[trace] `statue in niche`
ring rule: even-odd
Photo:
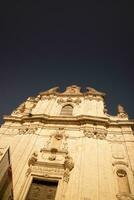
[[[123,106],[119,104],[117,107],[117,110],[118,114],[117,115],[122,118],[124,118],[128,117],[127,112],[126,114],[125,110]]]

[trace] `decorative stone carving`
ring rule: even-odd
[[[56,160],[56,152],[55,154],[53,153],[52,152],[48,158],[51,162],[52,161]]]
[[[15,111],[13,111],[11,115],[15,116],[13,115],[15,115],[30,114],[32,110],[36,105],[37,102],[34,97],[29,97],[26,101],[19,106]]]
[[[41,148],[40,152],[42,153],[42,157],[43,159],[47,159],[45,155],[45,152],[49,152],[50,154],[48,158],[48,160],[53,161],[57,159],[57,157],[56,159],[57,153],[63,153],[61,154],[65,153],[64,154],[68,152],[68,150],[67,137],[68,137],[65,133],[64,128],[58,128],[60,129],[56,131],[56,132],[49,136],[49,138],[47,142],[43,148]]]
[[[43,95],[41,99],[44,100],[49,100],[56,99],[56,95],[55,97],[52,93],[51,95],[44,96]]]
[[[62,142],[61,150],[66,153],[68,152],[68,145],[67,141],[68,135],[64,135],[63,144]]]
[[[59,104],[72,103],[79,105],[81,103],[81,99],[79,97],[74,99],[74,98],[69,97],[66,99],[61,98],[57,100],[58,105]]]
[[[68,87],[67,87],[64,93],[65,94],[77,94],[75,95],[81,94],[80,89],[81,88],[75,85],[73,85]]]
[[[17,130],[19,130],[19,134],[22,135],[22,134],[26,134],[27,130],[28,132],[28,127],[22,127]]]
[[[40,149],[41,154],[42,153],[48,150],[50,150],[50,147],[52,135],[50,135],[49,138],[43,148]]]
[[[117,199],[120,200],[134,200],[134,195],[125,193],[120,193],[116,195]]]
[[[28,164],[29,168],[30,166],[35,164],[37,161],[38,154],[35,152],[34,152],[31,157],[28,161]]]
[[[105,93],[98,92],[97,90],[91,87],[86,87],[86,88],[88,92],[86,93],[93,95],[94,96],[98,96],[96,95],[100,96],[103,96],[104,98],[105,94]]]
[[[94,138],[94,136],[93,129],[85,129],[84,131],[84,135],[89,138]]]
[[[104,114],[107,114],[108,112],[108,110],[105,103],[104,106]]]
[[[61,131],[60,133],[59,131],[53,136],[58,140],[62,140],[63,139],[63,135]]]
[[[44,95],[56,94],[58,92],[59,88],[60,87],[55,86],[57,87],[54,87],[44,92],[40,93],[41,96]]]
[[[117,170],[116,174],[120,177],[125,177],[127,174],[125,170],[120,169],[118,170]]]
[[[95,133],[96,139],[105,139],[106,138],[106,134],[107,134],[105,130],[100,130],[102,131],[98,132]]]
[[[70,172],[74,167],[74,163],[72,157],[67,154],[65,157],[64,166],[64,171],[63,180],[68,183],[70,176]]]
[[[34,134],[38,128],[36,127],[31,127],[31,129],[30,127],[26,133],[29,134]]]
[[[34,134],[35,132],[38,128],[36,127],[29,127],[31,128],[25,127],[21,127],[20,129],[19,127],[19,132],[20,136],[22,134]]]
[[[101,139],[105,139],[107,135],[107,130],[106,129],[102,129],[93,127],[94,128],[90,128],[86,129],[83,131],[85,136],[89,137],[87,138]]]
[[[113,161],[112,165],[115,166],[116,165],[120,166],[118,165],[125,165],[127,168],[129,166],[127,162],[122,160],[117,161],[119,160],[115,161],[117,160]]]
[[[4,155],[3,154],[0,150],[0,156]]]
[[[118,112],[117,116],[121,118],[127,118],[128,116],[126,112],[125,111],[123,106],[119,104],[117,107],[117,112]]]
[[[22,103],[16,110],[12,112],[12,115],[16,114],[15,115],[19,114],[24,113],[25,109],[25,103]]]

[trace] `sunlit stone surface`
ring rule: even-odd
[[[85,92],[81,92],[80,87],[74,85],[66,88],[65,92],[60,92],[58,86],[47,91],[41,93],[36,97],[30,97],[10,114],[10,116],[4,116],[4,123],[0,129],[0,160],[5,148],[10,147],[10,153],[12,165],[13,181],[13,186],[14,200],[63,200],[130,200],[134,199],[134,136],[133,131],[134,125],[134,121],[129,119],[122,105],[117,105],[117,115],[113,116],[109,115],[104,101],[105,94],[97,91],[94,88],[88,87]],[[8,199],[3,197],[4,200]]]

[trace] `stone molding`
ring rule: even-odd
[[[26,172],[26,174],[27,178],[30,174],[33,174],[42,175],[46,177],[50,177],[54,175],[54,174],[58,176],[59,177],[63,178],[63,181],[67,183],[69,182],[70,177],[70,173],[74,167],[74,165],[73,158],[68,154],[63,155],[63,159],[62,164],[60,161],[60,163],[56,161],[55,160],[51,162],[51,160],[47,161],[41,161],[40,162],[38,153],[34,152],[31,156],[28,161],[28,168]]]
[[[99,92],[95,89],[90,87],[86,87],[87,92],[86,90],[86,92],[81,92],[80,89],[81,89],[80,87],[76,85],[74,85],[66,87],[65,91],[64,92],[60,92],[59,89],[59,87],[55,87],[48,90],[44,92],[41,92],[39,95],[41,98],[46,96],[53,95],[58,96],[56,97],[61,96],[80,96],[82,97],[89,96],[89,95],[95,98],[96,97],[101,97],[101,99],[103,99],[105,95],[105,93]]]
[[[120,200],[134,200],[134,195],[132,194],[122,193],[120,193],[116,195],[117,199]]]
[[[81,99],[78,97],[74,99],[74,98],[69,97],[65,99],[63,98],[59,98],[57,101],[58,104],[62,105],[72,103],[78,105],[81,103]]]
[[[113,167],[114,166],[118,166],[123,165],[127,167],[129,166],[128,162],[121,160],[117,160],[116,162],[116,160],[112,162]]]

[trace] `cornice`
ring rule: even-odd
[[[103,99],[105,97],[105,93],[97,91],[96,89],[90,87],[86,87],[86,92],[81,92],[80,90],[81,88],[75,85],[74,85],[67,87],[65,91],[64,92],[60,92],[59,89],[59,87],[55,87],[48,90],[44,92],[39,93],[39,95],[40,97],[54,95],[52,96],[61,97],[83,97],[90,96],[94,97],[98,98],[96,97],[101,97]]]
[[[91,124],[89,123],[96,125],[103,125],[108,127],[111,126],[129,126],[127,125],[134,127],[134,120],[121,120],[113,121],[107,117],[102,117],[90,116],[82,115],[70,117],[66,116],[52,116],[41,114],[37,115],[25,115],[21,117],[14,116],[8,115],[10,116],[5,115],[4,118],[5,122],[17,122],[21,123],[30,122],[41,122],[47,124],[66,124],[76,125]]]

